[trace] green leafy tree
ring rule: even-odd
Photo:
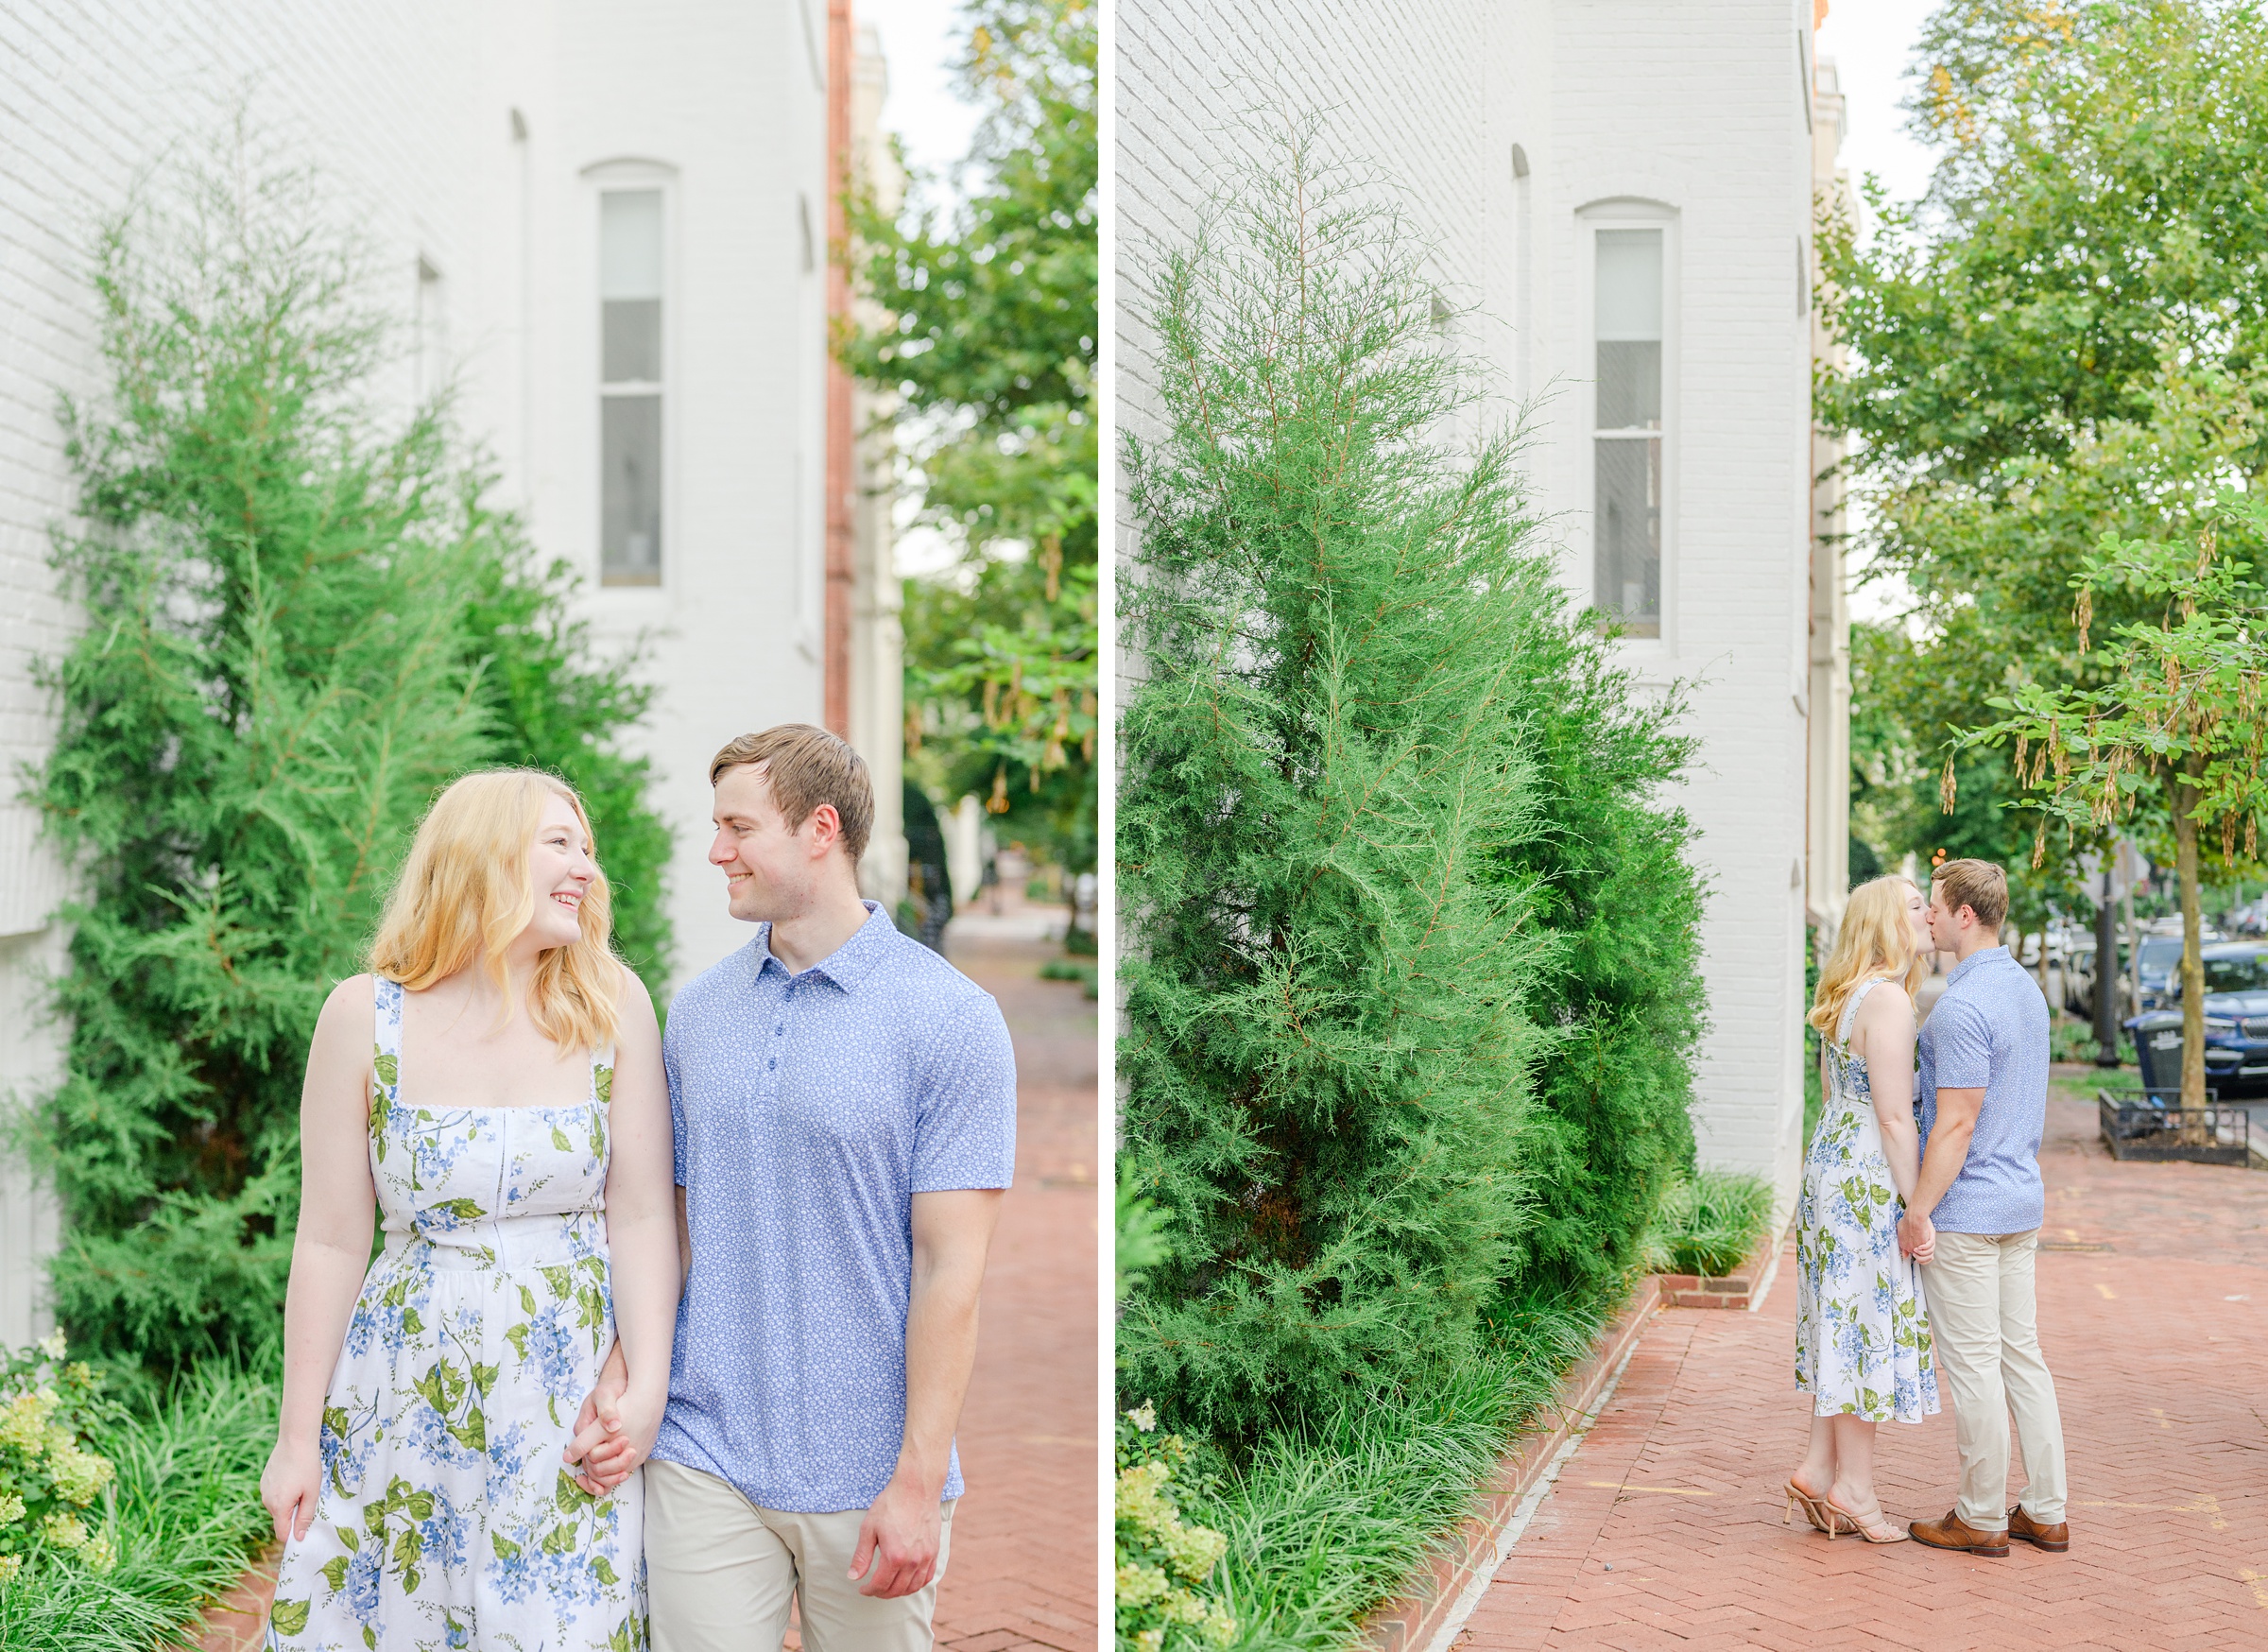
[[[1818,384],[1821,422],[1860,434],[1854,475],[1872,514],[1871,568],[1913,594],[1909,656],[1871,676],[1931,780],[1906,789],[1904,847],[1984,854],[2010,866],[2019,912],[2037,921],[2048,900],[2071,901],[2076,855],[2098,845],[2087,830],[2053,834],[2036,869],[2002,802],[2015,798],[1997,763],[1971,749],[1953,751],[1952,817],[1925,826],[1929,794],[1954,731],[1996,721],[1990,703],[2035,679],[2100,689],[2103,659],[2078,653],[2069,617],[2073,581],[2103,535],[2152,538],[2161,531],[2162,445],[2182,437],[2161,389],[2170,370],[2207,367],[2245,384],[2261,349],[2268,304],[2268,27],[2258,7],[2204,0],[1950,0],[1924,28],[1913,124],[1941,157],[1927,198],[1899,209],[1872,191],[1881,229],[1864,248],[1847,219],[1822,225],[1828,316],[1850,348],[1851,366]],[[2130,591],[2102,591],[2104,627],[2150,617]],[[2227,456],[2237,474],[2260,474],[2259,425],[2249,422],[2251,447]]]
[[[1681,857],[1688,827],[1650,800],[1689,749],[1669,731],[1676,702],[1644,709],[1589,617],[1572,613],[1532,533],[1508,432],[1457,448],[1441,436],[1474,401],[1476,382],[1438,331],[1419,246],[1316,163],[1310,130],[1282,149],[1280,168],[1245,174],[1188,248],[1162,254],[1152,306],[1160,429],[1126,446],[1139,575],[1123,585],[1128,639],[1145,672],[1123,716],[1118,875],[1127,935],[1123,1185],[1171,1219],[1172,1247],[1129,1291],[1120,1327],[1122,1391],[1227,1444],[1247,1444],[1275,1419],[1324,1416],[1351,1394],[1410,1382],[1483,1346],[1535,1299],[1604,1294],[1619,1282],[1664,1180],[1691,1161],[1686,1059],[1700,1022],[1692,941],[1700,887]]]
[[[2191,531],[2151,541],[2106,537],[2081,568],[2075,628],[2078,651],[2096,667],[2079,683],[2029,682],[1993,702],[2004,716],[1966,735],[1967,745],[2011,748],[2021,804],[2035,813],[2042,850],[2052,824],[2101,835],[2139,815],[2166,819],[2173,836],[2182,920],[2183,1107],[2205,1106],[2204,978],[2201,956],[2201,837],[2214,833],[2225,872],[2258,865],[2259,812],[2268,802],[2260,764],[2268,740],[2268,595],[2260,559],[2268,547],[2268,508],[2258,498],[2227,491],[2201,498],[2199,490],[2168,493],[2170,524]],[[2156,610],[2156,618],[2119,624],[2091,656],[2088,650],[2098,594]]]
[[[252,176],[227,155],[207,170],[188,169],[110,225],[94,264],[110,393],[62,410],[79,489],[77,523],[57,534],[54,564],[88,623],[47,670],[60,731],[31,783],[50,833],[78,874],[70,963],[53,1005],[70,1029],[65,1080],[26,1121],[27,1144],[53,1181],[66,1222],[51,1278],[58,1315],[82,1345],[162,1366],[267,1341],[278,1326],[298,1190],[298,1104],[306,1043],[329,987],[354,971],[410,829],[438,787],[470,766],[508,761],[551,768],[585,787],[632,947],[658,966],[668,945],[658,884],[667,840],[643,801],[644,767],[610,744],[644,703],[620,663],[599,663],[566,608],[571,580],[535,559],[516,521],[484,504],[481,469],[453,457],[438,406],[387,433],[363,399],[387,344],[384,320],[361,303],[352,252],[321,229],[321,191],[306,174]]]
[[[869,200],[852,202],[853,257],[865,291],[891,316],[887,326],[840,342],[852,371],[897,393],[899,428],[922,491],[925,518],[960,540],[965,559],[944,576],[907,581],[904,611],[909,756],[940,798],[982,794],[991,810],[1074,872],[1094,867],[1098,626],[1095,367],[1097,333],[1097,12],[1091,0],[971,0],[963,12],[970,44],[960,68],[966,89],[988,109],[967,167],[977,185],[955,211],[886,216]]]

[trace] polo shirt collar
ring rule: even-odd
[[[878,965],[888,941],[883,931],[895,935],[895,927],[877,902],[861,901],[868,914],[867,921],[833,953],[804,973],[823,976],[847,993],[855,989]],[[799,978],[770,949],[771,923],[762,923],[751,946],[751,979],[760,978],[767,967],[775,967],[792,979]]]
[[[2009,955],[2005,944],[1979,951],[1959,964],[1947,977],[1948,988],[1989,959],[2005,959]]]

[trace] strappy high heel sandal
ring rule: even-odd
[[[1818,1501],[1827,1512],[1827,1529],[1830,1541],[1837,1534],[1838,1528],[1846,1526],[1868,1543],[1886,1544],[1912,1540],[1907,1531],[1887,1522],[1878,1505],[1876,1510],[1876,1524],[1870,1527],[1852,1512],[1833,1503],[1830,1496],[1822,1496]]]
[[[1822,1512],[1822,1499],[1815,1498],[1798,1486],[1791,1476],[1783,1488],[1787,1495],[1787,1508],[1783,1516],[1783,1525],[1792,1524],[1792,1515],[1796,1506],[1801,1506],[1814,1530],[1829,1531],[1829,1517]]]

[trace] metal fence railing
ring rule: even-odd
[[[2251,1116],[2246,1108],[2214,1103],[2194,1110],[2179,1106],[2179,1089],[2124,1088],[2099,1091],[2099,1113],[2103,1139],[2115,1159],[2138,1161],[2177,1161],[2245,1166],[2252,1162]]]

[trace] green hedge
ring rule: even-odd
[[[241,169],[225,154],[208,170],[167,171],[102,235],[94,263],[108,392],[62,410],[79,486],[76,524],[56,537],[57,572],[88,623],[48,672],[60,731],[33,783],[51,838],[80,873],[81,897],[59,915],[75,935],[53,1006],[70,1030],[65,1081],[30,1118],[26,1144],[60,1196],[65,1231],[51,1275],[57,1313],[79,1346],[163,1367],[253,1348],[279,1324],[298,1195],[298,1112],[305,1047],[332,983],[353,972],[408,833],[439,786],[471,766],[515,762],[556,770],[584,789],[632,962],[658,969],[669,946],[660,886],[668,836],[644,801],[645,767],[614,744],[645,705],[625,662],[598,660],[571,612],[572,578],[536,557],[519,522],[486,500],[486,471],[453,446],[440,404],[390,422],[369,403],[389,360],[386,318],[367,308],[349,251],[307,226],[326,221],[317,179]]]
[[[1122,719],[1118,880],[1127,956],[1123,1179],[1168,1218],[1173,1252],[1131,1292],[1120,1328],[1122,1394],[1242,1459],[1264,1437],[1307,1432],[1350,1406],[1379,1414],[1423,1403],[1415,1385],[1500,1357],[1502,1325],[1536,1313],[1596,1314],[1626,1280],[1663,1189],[1691,1164],[1690,1065],[1703,1002],[1695,936],[1703,887],[1686,857],[1692,829],[1660,794],[1690,758],[1677,693],[1649,694],[1617,667],[1592,616],[1572,611],[1523,498],[1513,435],[1450,436],[1476,424],[1476,380],[1442,332],[1424,247],[1317,163],[1303,134],[1278,170],[1240,179],[1190,247],[1163,256],[1151,290],[1160,429],[1125,447],[1138,569],[1125,584],[1126,636],[1143,669]]]

